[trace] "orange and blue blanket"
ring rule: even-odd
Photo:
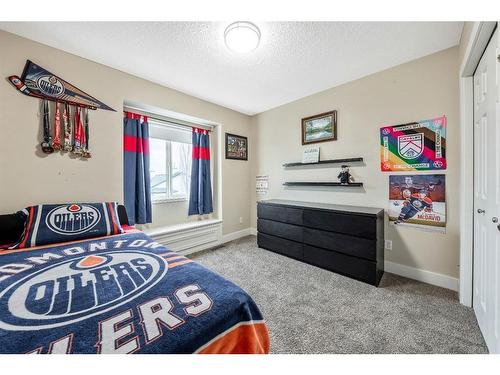
[[[263,353],[269,353],[268,331],[260,311],[249,295],[233,283],[187,258],[163,247],[141,232],[136,232],[64,244],[0,252],[0,353]]]

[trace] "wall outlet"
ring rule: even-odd
[[[392,250],[392,240],[385,240],[385,249],[388,250]]]
[[[240,217],[239,219],[239,223],[242,224],[243,222],[243,217]]]

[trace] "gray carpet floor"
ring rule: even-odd
[[[250,236],[230,243],[220,248],[191,255],[194,260],[234,282],[250,294],[260,308],[269,328],[272,353],[473,353],[486,353],[487,349],[479,329],[472,309],[459,304],[456,292],[386,273],[378,288],[256,247],[256,237]]]

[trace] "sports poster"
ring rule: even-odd
[[[446,116],[436,118],[412,123],[398,125],[381,127],[380,132],[381,166],[381,171],[411,171],[434,170],[446,170]]]
[[[397,226],[410,227],[436,232],[445,233],[446,225],[445,174],[426,174],[424,175],[391,175],[389,178],[389,222]]]

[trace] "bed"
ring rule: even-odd
[[[256,304],[246,292],[228,280],[185,257],[169,250],[134,228],[128,228],[125,233],[97,238],[21,249],[0,251],[0,353],[200,353],[269,353],[269,339],[267,327]]]

